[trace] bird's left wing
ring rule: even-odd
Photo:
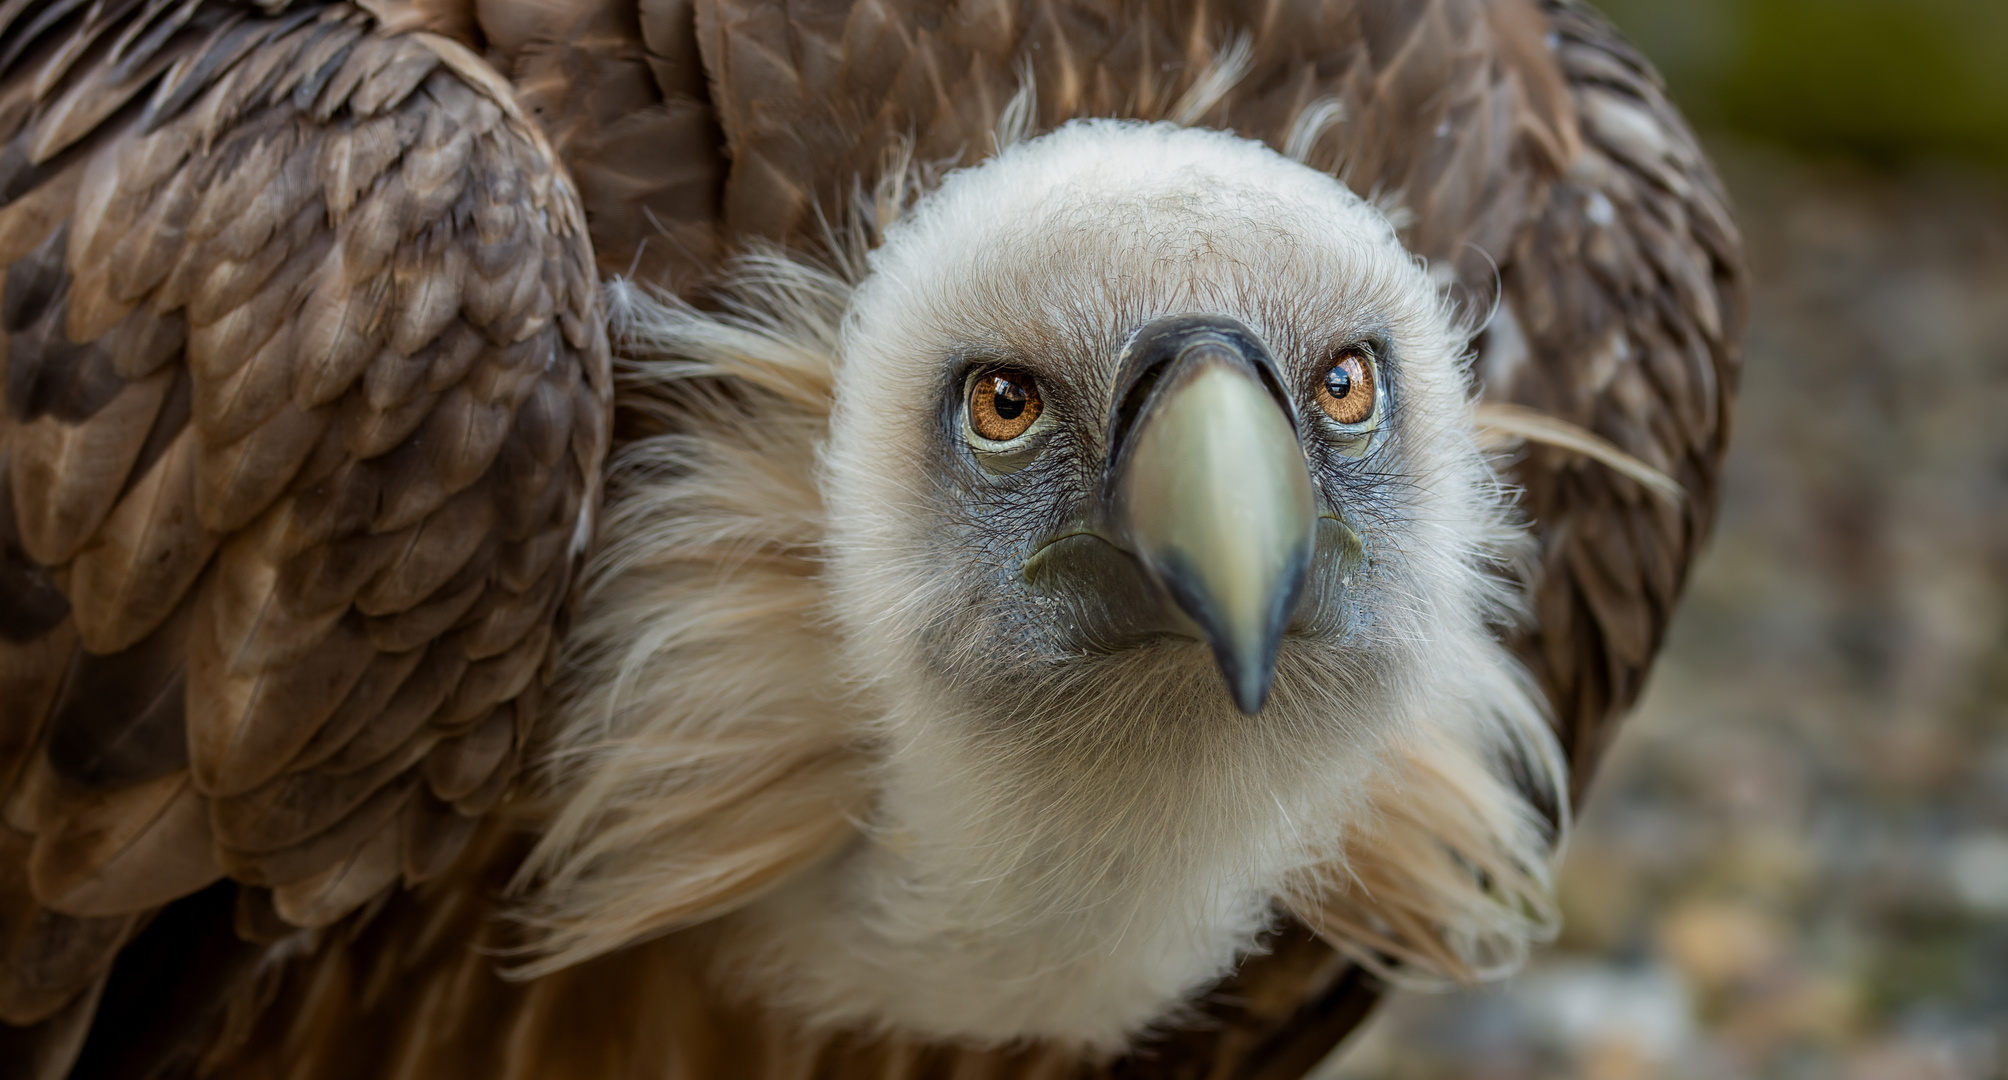
[[[422,880],[450,861],[517,772],[575,562],[590,538],[612,391],[592,259],[578,200],[538,128],[518,111],[507,86],[461,45],[427,34],[386,34],[348,5],[146,0],[86,4],[53,0],[0,5],[0,250],[6,382],[0,425],[0,794],[0,1046],[59,1074],[88,1026],[113,958],[162,906],[231,878],[244,932],[324,926],[404,881]]]

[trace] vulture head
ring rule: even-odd
[[[1381,212],[1330,176],[1227,133],[1099,120],[1074,123],[950,175],[897,218],[855,274],[834,276],[777,254],[754,264],[716,312],[621,292],[615,303],[643,377],[677,383],[687,404],[616,475],[603,568],[582,608],[569,709],[573,787],[539,858],[552,963],[717,914],[713,963],[728,984],[822,1022],[989,1042],[1032,1036],[1116,1048],[1225,971],[1287,907],[1383,970],[1465,977],[1511,961],[1545,926],[1546,834],[1523,789],[1554,791],[1560,766],[1530,689],[1496,636],[1511,600],[1499,572],[1518,538],[1501,489],[1476,442],[1465,350],[1471,330]],[[743,882],[689,899],[692,880]]]
[[[897,676],[903,725],[1059,754],[1055,767],[1092,760],[1075,740],[1124,740],[1145,757],[1315,752],[1334,736],[1370,732],[1420,675],[1470,661],[1446,650],[1485,620],[1495,599],[1470,557],[1502,540],[1498,496],[1473,443],[1460,328],[1440,292],[1379,213],[1331,178],[1227,134],[1107,122],[1076,125],[952,176],[889,233],[849,308],[825,467],[838,606],[861,667]]]

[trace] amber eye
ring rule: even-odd
[[[1030,428],[1041,412],[1042,402],[1036,382],[1028,373],[1007,370],[987,372],[973,380],[968,408],[970,428],[981,438],[994,442],[1008,442],[1021,436]]]
[[[1373,368],[1364,349],[1350,348],[1343,351],[1326,371],[1315,390],[1316,402],[1333,421],[1347,426],[1366,422],[1373,414],[1376,397]]]

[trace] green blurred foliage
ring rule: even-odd
[[[1683,106],[1695,120],[1814,153],[1841,153],[1880,163],[1897,164],[1922,158],[1952,158],[2008,168],[2008,0],[1600,0],[1599,5],[1660,67]]]

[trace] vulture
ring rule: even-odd
[[[1720,183],[1647,62],[1576,0],[5,0],[0,3],[0,810],[0,1076],[37,1078],[1289,1077],[1317,1063],[1389,987],[1461,985],[1507,973],[1556,928],[1551,875],[1585,779],[1646,674],[1713,511],[1738,362],[1745,272]]]

